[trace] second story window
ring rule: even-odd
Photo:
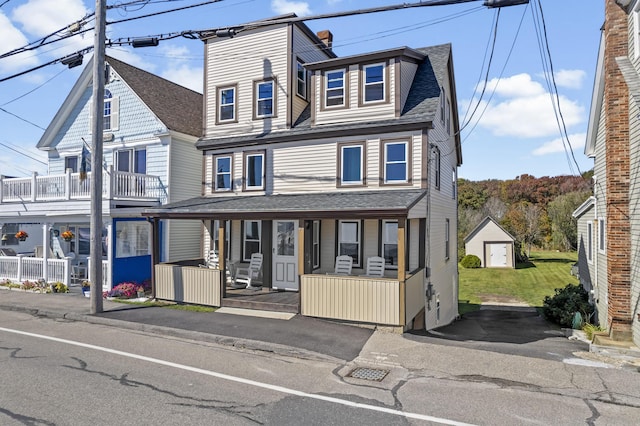
[[[125,149],[123,150],[116,151],[115,156],[116,170],[122,172],[146,174],[146,149]]]
[[[307,72],[302,63],[298,61],[297,64],[297,79],[296,94],[304,99],[307,99]]]
[[[434,170],[435,174],[434,179],[434,184],[435,188],[439,190],[441,185],[441,155],[440,150],[438,147],[434,147],[433,150],[434,154],[433,159]]]
[[[78,157],[76,156],[72,156],[70,157],[65,157],[65,171],[70,168],[72,173],[77,173],[78,171]]]
[[[260,190],[264,189],[264,161],[265,155],[262,151],[261,153],[245,153],[245,172],[244,176],[245,190]]]
[[[345,70],[336,70],[334,71],[329,71],[325,73],[325,106],[330,107],[341,106],[345,105]]]
[[[408,163],[408,142],[389,142],[384,144],[384,183],[408,183]]]
[[[255,99],[256,103],[255,108],[255,117],[258,118],[274,117],[274,94],[275,92],[274,87],[275,85],[273,80],[268,81],[257,82],[255,86]]]
[[[363,92],[364,94],[363,99],[365,103],[384,101],[385,97],[384,64],[374,64],[370,65],[363,66]]]
[[[363,145],[344,145],[340,147],[340,185],[364,185],[363,172],[363,165],[364,157],[363,153],[364,149]]]
[[[227,87],[218,89],[218,123],[236,121],[236,87]]]
[[[219,156],[214,158],[214,173],[215,191],[230,191],[232,188],[232,176],[231,172],[232,168],[232,160],[231,156]]]
[[[446,99],[444,88],[442,87],[439,89],[441,90],[440,95],[439,101],[440,113],[440,120],[443,124],[444,123],[445,119],[445,97]]]
[[[105,89],[104,96],[103,124],[103,130],[106,131],[117,130],[118,126],[118,114],[119,116],[118,109],[119,111],[118,97],[114,97],[110,91]]]

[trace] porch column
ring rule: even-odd
[[[51,224],[46,222],[42,224],[43,236],[42,240],[43,242],[42,254],[43,258],[43,263],[42,268],[43,278],[47,283],[49,282],[48,277],[48,262],[50,242],[50,234]]]
[[[159,232],[158,219],[154,217],[151,218],[152,234],[152,244],[151,261],[152,265],[151,272],[151,298],[155,300],[156,294],[156,282],[155,267],[159,262]]]
[[[406,219],[398,219],[398,233],[397,237],[398,255],[398,280],[401,282],[405,282],[406,266]]]
[[[31,192],[31,201],[35,203],[37,196],[37,179],[38,173],[34,171],[32,175]]]
[[[218,256],[219,268],[221,272],[221,300],[226,297],[227,273],[225,246],[226,237],[225,232],[226,224],[226,220],[219,220],[218,239]]]
[[[305,220],[300,219],[302,220],[298,220],[298,255],[297,253],[298,261],[298,274],[299,276],[304,274],[305,270]]]

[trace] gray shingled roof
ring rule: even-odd
[[[289,130],[264,134],[243,135],[209,139],[202,139],[195,144],[200,150],[222,145],[241,143],[258,143],[279,140],[290,140],[303,137],[311,137],[323,134],[337,133],[356,129],[372,133],[381,127],[418,125],[428,127],[435,118],[439,107],[440,86],[444,83],[448,68],[448,62],[451,52],[451,44],[444,44],[435,46],[413,49],[427,56],[419,66],[400,117],[396,119],[382,120],[364,123],[361,122],[311,127],[311,115],[309,105]]]
[[[106,57],[106,61],[122,78],[142,100],[170,130],[198,137],[202,136],[203,104],[203,98],[201,94],[155,75],[130,65],[111,57]]]
[[[408,190],[364,191],[353,192],[349,191],[325,193],[291,194],[248,196],[203,196],[144,210],[143,215],[152,217],[228,219],[243,219],[252,218],[256,219],[295,218],[317,218],[330,216],[343,218],[386,217],[406,217],[410,208],[426,195],[426,191],[421,189],[410,189]]]

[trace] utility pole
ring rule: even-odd
[[[91,153],[91,184],[90,188],[91,202],[90,225],[90,264],[89,277],[91,284],[91,314],[103,313],[102,286],[103,281],[102,262],[102,230],[103,226],[102,213],[102,180],[104,110],[106,17],[106,0],[95,0],[95,24],[93,70],[93,89],[92,93],[93,99],[93,117]]]

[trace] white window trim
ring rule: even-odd
[[[386,238],[387,234],[385,229],[387,223],[392,223],[398,225],[398,220],[383,220],[381,228],[382,230],[381,243],[382,243],[380,256],[385,257],[384,254],[385,254],[384,249],[385,245],[388,244],[392,245],[395,244],[397,248],[398,246],[397,231],[395,236],[395,240],[391,241],[387,241]],[[386,257],[385,260],[385,269],[390,269],[397,270],[398,266],[386,262]],[[399,263],[399,258],[396,262]]]
[[[224,87],[219,87],[217,96],[219,104],[217,110],[217,118],[219,123],[225,123],[232,122],[236,121],[236,113],[237,91],[237,86],[226,86]],[[228,90],[233,90],[233,102],[222,104],[222,93]],[[222,119],[222,107],[232,106],[233,116],[229,119]]]
[[[449,260],[450,258],[450,253],[451,247],[450,240],[451,242],[450,235],[450,219],[446,217],[445,222],[445,260]]]
[[[245,163],[245,174],[244,178],[245,184],[245,190],[260,190],[264,189],[265,185],[265,155],[263,152],[250,153],[246,154],[244,159]],[[257,157],[261,157],[261,185],[249,185],[248,175],[249,163],[249,159],[252,157]]]
[[[354,144],[352,145],[344,145],[340,147],[340,182],[341,186],[360,185],[364,184],[364,144]],[[344,159],[344,153],[345,149],[349,149],[351,148],[360,148],[360,179],[357,181],[344,181],[344,167],[345,166]]]
[[[387,85],[386,78],[386,64],[384,63],[365,64],[362,68],[362,103],[365,104],[383,103],[386,102],[386,89]],[[367,69],[374,67],[382,67],[382,81],[377,81],[373,83],[367,83],[366,78],[366,73]],[[381,84],[382,83],[382,99],[378,99],[369,101],[366,100],[366,92],[368,87]]]
[[[275,116],[275,81],[271,79],[269,80],[259,81],[255,82],[254,91],[255,89],[255,106],[254,104],[256,118],[267,118]],[[261,101],[266,101],[269,100],[271,104],[271,114],[259,114],[259,105]],[[271,97],[264,98],[260,98],[260,91],[259,89],[261,85],[271,85]]]
[[[384,162],[383,167],[384,179],[384,183],[409,183],[409,143],[406,141],[394,141],[392,142],[384,142]],[[401,144],[405,146],[405,158],[404,162],[395,161],[389,161],[387,157],[387,147],[390,145],[399,145]],[[405,176],[403,180],[388,180],[387,173],[387,164],[399,164],[404,163],[405,167]]]
[[[296,94],[303,99],[307,100],[307,94],[308,90],[307,85],[308,80],[307,71],[303,64],[300,60],[296,60]],[[300,93],[300,83],[302,83],[304,93]],[[300,79],[300,68],[302,68],[302,73],[303,77],[304,78]]]
[[[586,243],[586,254],[588,264],[593,264],[594,245],[594,241],[593,224],[591,220],[587,222],[586,238],[587,242]]]
[[[362,247],[362,233],[361,222],[358,220],[340,220],[338,227],[338,255],[342,254],[341,253],[340,248],[342,243],[357,244],[358,262],[354,261],[352,266],[357,268],[362,267],[361,251]],[[357,227],[356,230],[356,241],[349,241],[343,240],[342,235],[342,223],[355,223]]]
[[[439,102],[440,100],[440,120],[444,125],[445,119],[445,102],[446,94],[444,90],[444,87],[441,86],[441,90],[440,97]]]
[[[598,245],[598,253],[602,254],[606,254],[606,220],[602,217],[598,217],[598,233],[597,237]]]
[[[324,83],[324,107],[328,109],[329,108],[339,108],[345,106],[346,96],[346,84],[347,74],[346,69],[337,69],[331,70],[325,72],[323,77]],[[329,88],[329,74],[338,72],[342,72],[342,87],[341,85],[342,93],[342,101],[340,104],[332,105],[328,105],[329,95],[329,90],[338,90],[338,88]]]
[[[457,171],[455,167],[453,167],[452,170],[452,199],[456,199],[457,195]]]
[[[252,259],[250,259],[251,256],[247,257],[246,242],[249,241],[258,241],[258,248],[259,246],[258,252],[262,254],[261,238],[262,234],[262,230],[261,228],[262,222],[258,220],[245,220],[243,224],[242,235],[242,253],[243,261],[248,262]],[[258,223],[258,240],[247,240],[247,224],[254,222]]]
[[[213,186],[215,191],[219,192],[230,191],[233,189],[233,159],[231,155],[221,155],[214,157],[214,184]],[[227,158],[229,159],[230,166],[228,174],[227,172],[219,173],[218,170],[218,160]],[[229,175],[229,180],[230,184],[229,188],[222,188],[218,187],[218,176],[227,174]]]

